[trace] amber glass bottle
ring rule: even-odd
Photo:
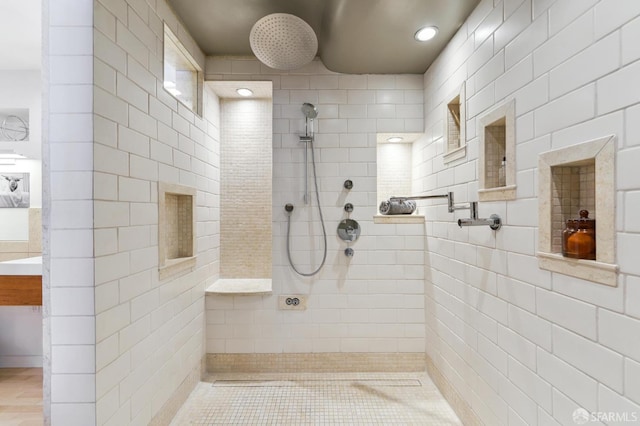
[[[563,231],[562,248],[564,256],[573,258],[595,260],[596,258],[596,234],[595,219],[588,219],[588,210],[580,210],[580,219],[571,220],[567,220],[565,230]]]

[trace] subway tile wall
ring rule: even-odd
[[[43,74],[45,89],[43,141],[44,337],[44,400],[45,425],[103,425],[148,424],[154,419],[169,420],[198,380],[204,360],[204,287],[217,278],[219,254],[219,142],[219,99],[207,90],[204,95],[205,113],[202,118],[185,108],[162,89],[162,46],[163,20],[171,27],[203,68],[205,58],[164,1],[95,1],[45,0],[43,4],[44,51]],[[197,187],[197,266],[193,272],[160,282],[158,278],[158,223],[157,184],[159,180]],[[73,203],[73,214],[51,220],[51,210],[60,211]]]
[[[288,73],[267,68],[254,58],[207,57],[207,80],[265,80],[273,83],[273,294],[261,296],[207,296],[207,353],[283,353],[424,352],[424,224],[373,224],[373,217],[377,211],[376,182],[376,132],[423,132],[423,77],[419,75],[347,75],[334,73],[326,69],[319,59],[302,68]],[[305,272],[315,270],[322,258],[322,233],[316,205],[313,181],[309,182],[312,198],[311,206],[304,206],[304,151],[298,137],[304,133],[304,117],[300,108],[305,101],[318,106],[318,116],[315,122],[315,154],[320,199],[326,226],[328,245],[327,261],[322,271],[313,278],[304,278],[295,274],[289,266],[286,250],[287,218],[283,205],[290,202],[296,206],[291,219],[291,254],[297,268]],[[360,239],[353,245],[355,256],[349,260],[343,252],[347,245],[336,236],[338,222],[348,216],[343,208],[348,201],[355,206],[351,216],[363,226]],[[278,295],[302,294],[308,297],[307,311],[278,311]],[[354,188],[347,192],[342,186],[345,179],[353,180]]]
[[[91,328],[95,346],[94,421],[99,425],[147,424],[171,417],[199,378],[204,352],[204,289],[218,276],[219,231],[216,219],[219,215],[219,99],[207,89],[204,93],[204,112],[201,117],[184,106],[163,89],[163,21],[176,34],[200,66],[204,68],[204,56],[165,1],[101,0],[94,2],[88,35],[94,39],[94,83],[87,92],[94,95],[93,110],[93,183],[93,231],[75,236],[89,252],[95,250],[94,270],[95,290],[95,328]],[[194,270],[161,280],[158,275],[158,181],[196,187],[196,220],[197,262]]]
[[[426,353],[466,405],[484,424],[573,425],[572,412],[580,406],[590,412],[614,412],[629,416],[640,415],[640,397],[636,384],[640,382],[638,334],[640,327],[637,253],[640,246],[639,228],[633,224],[638,211],[639,175],[630,166],[640,160],[638,123],[640,96],[637,91],[640,53],[632,37],[640,27],[640,6],[639,2],[547,0],[482,1],[425,75],[425,138],[414,147],[414,192],[451,190],[459,202],[477,200],[477,178],[474,174],[479,156],[477,118],[495,106],[514,97],[516,110],[516,201],[480,203],[480,214],[484,217],[497,212],[503,219],[503,228],[495,234],[484,227],[460,229],[452,223],[453,217],[441,206],[426,206]],[[538,269],[537,262],[537,154],[611,134],[617,135],[617,212],[617,257],[620,270],[618,286],[614,288]],[[442,122],[446,95],[465,81],[467,89],[467,158],[446,166],[443,162]]]
[[[62,425],[95,425],[95,335],[93,257],[93,209],[92,200],[93,138],[92,112],[93,108],[92,67],[93,48],[92,44],[93,0],[74,1],[72,8],[69,1],[51,0],[43,2],[43,81],[49,86],[43,90],[43,116],[49,116],[43,123],[43,289],[44,409],[45,424]],[[52,218],[51,209],[61,211],[74,204],[73,214]],[[67,357],[71,357],[77,361],[69,364]]]

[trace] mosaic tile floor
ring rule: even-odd
[[[426,373],[348,373],[334,374],[297,373],[293,374],[228,374],[211,376],[204,382],[200,382],[171,423],[172,426],[193,425],[421,425],[462,425],[455,414]]]

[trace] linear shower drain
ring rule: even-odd
[[[357,386],[376,386],[399,387],[421,387],[422,383],[416,379],[335,379],[328,380],[316,379],[305,379],[303,380],[217,380],[211,385],[214,387],[296,387],[300,386],[311,387],[334,387]]]

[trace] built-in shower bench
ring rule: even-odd
[[[247,295],[272,294],[272,279],[248,279],[236,278],[234,279],[219,279],[205,290],[205,294],[232,295]]]

